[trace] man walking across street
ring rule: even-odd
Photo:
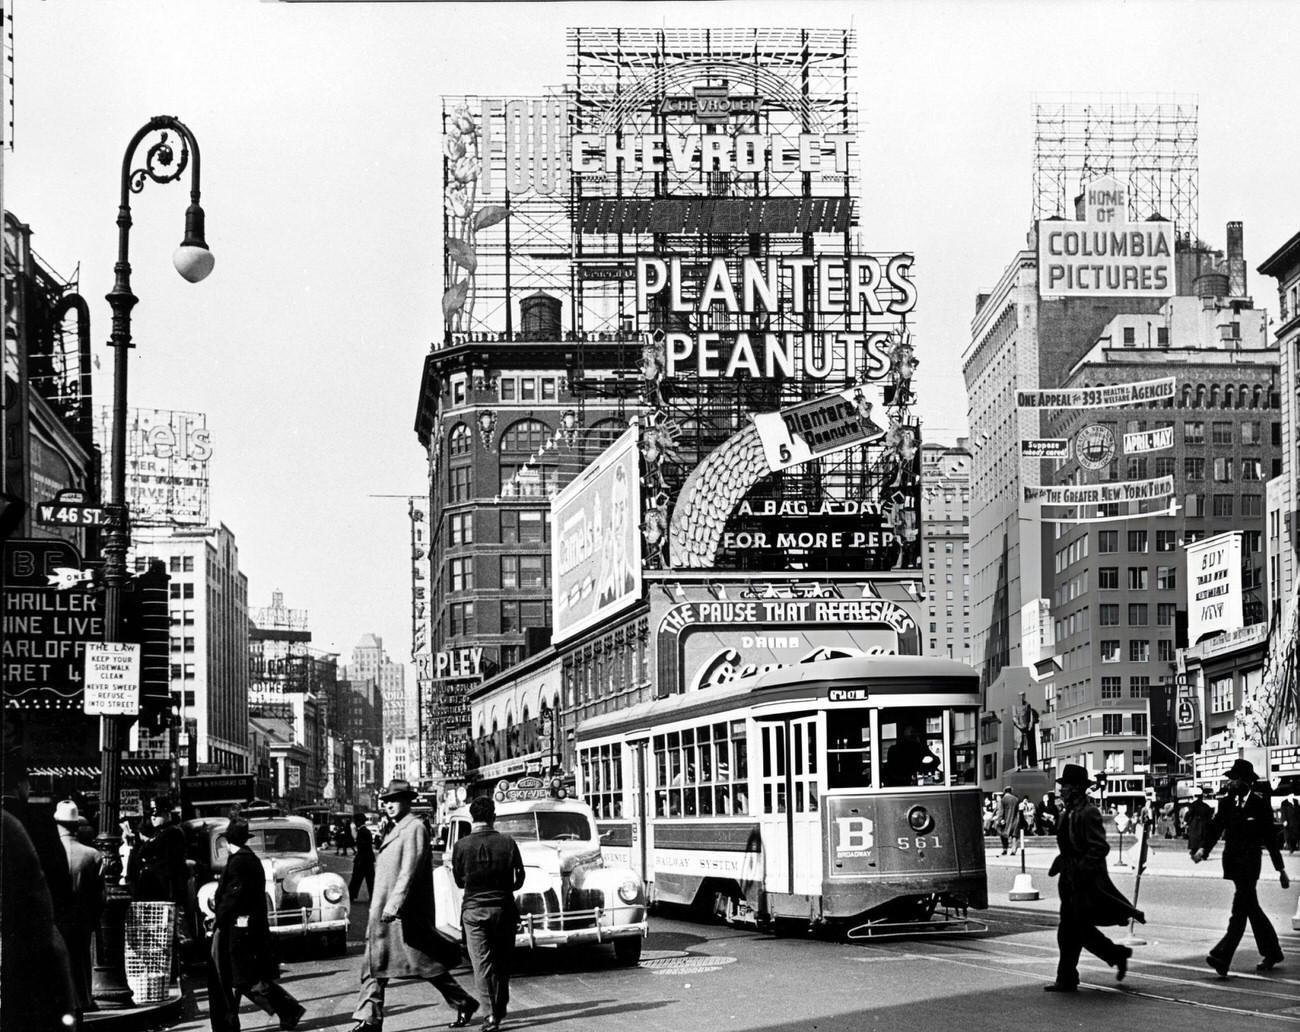
[[[1264,795],[1256,789],[1257,776],[1251,763],[1239,757],[1225,775],[1229,782],[1227,793],[1221,800],[1204,844],[1192,853],[1192,859],[1198,863],[1207,857],[1221,837],[1224,841],[1223,862],[1224,878],[1233,882],[1235,890],[1228,925],[1224,935],[1206,956],[1206,962],[1221,978],[1226,977],[1235,951],[1249,921],[1261,958],[1255,969],[1260,972],[1269,971],[1284,959],[1277,935],[1259,903],[1257,889],[1262,867],[1261,852],[1266,849],[1284,890],[1290,886],[1274,830],[1271,807]]]
[[[215,893],[212,943],[208,967],[209,1015],[213,1032],[236,1032],[240,1027],[238,1012],[241,996],[246,996],[266,1013],[277,1015],[282,1031],[296,1028],[306,1009],[274,980],[279,976],[268,920],[265,873],[260,858],[247,846],[251,831],[247,820],[237,816],[230,819],[225,834],[230,854]]]
[[[356,814],[353,819],[356,826],[354,866],[349,888],[351,898],[354,902],[359,900],[359,893],[362,886],[366,887],[369,899],[374,897],[375,856],[372,833],[366,825],[364,814]]]
[[[524,883],[524,867],[518,847],[512,838],[494,830],[495,806],[489,797],[478,797],[470,802],[471,833],[456,841],[452,859],[454,880],[463,890],[462,921],[479,997],[491,1007],[491,1017],[483,1025],[484,1032],[496,1032],[507,1013],[510,969],[519,917],[513,893]]]
[[[1289,852],[1294,853],[1300,844],[1300,797],[1293,783],[1287,796],[1281,801],[1280,808],[1286,847]]]
[[[436,930],[432,873],[432,859],[427,828],[410,810],[417,793],[407,780],[393,779],[380,795],[381,806],[394,825],[376,848],[375,877],[370,902],[359,997],[353,1016],[357,1021],[350,1032],[377,1032],[382,1026],[386,985],[391,978],[421,978],[433,985],[456,1011],[456,1018],[448,1027],[466,1027],[479,1005],[450,972],[460,961],[460,945],[442,937]]]
[[[1214,790],[1209,787],[1202,787],[1200,795],[1189,805],[1186,820],[1186,831],[1189,853],[1194,854],[1204,846],[1209,832],[1210,825],[1214,818],[1215,811],[1208,801],[1214,797]]]
[[[1109,847],[1099,808],[1085,794],[1091,779],[1083,766],[1066,764],[1058,781],[1063,811],[1056,831],[1059,854],[1050,867],[1049,876],[1059,876],[1060,917],[1057,935],[1059,958],[1055,981],[1043,987],[1047,992],[1076,993],[1079,982],[1078,961],[1085,948],[1116,969],[1116,980],[1124,980],[1132,950],[1115,943],[1100,932],[1099,926],[1122,925],[1133,919],[1144,923],[1144,914],[1131,905],[1112,883],[1105,864]]]
[[[103,858],[99,851],[78,841],[76,836],[81,822],[78,806],[71,800],[63,800],[57,804],[54,815],[60,840],[66,853],[73,894],[73,918],[71,935],[67,943],[78,1000],[78,1009],[83,1012],[97,1009],[92,997],[92,936],[98,931],[103,902]]]
[[[1017,839],[1019,832],[1019,798],[1010,786],[1006,786],[1000,800],[997,827],[1002,849],[1002,855],[1006,855],[1009,849],[1013,855],[1016,851]]]

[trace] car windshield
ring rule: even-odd
[[[568,812],[536,811],[498,817],[495,822],[496,829],[518,840],[536,841],[571,840],[588,840],[594,838],[588,819],[584,814]]]
[[[312,852],[311,834],[305,829],[290,827],[271,827],[252,830],[248,844],[252,850],[260,855],[291,854],[303,854]]]

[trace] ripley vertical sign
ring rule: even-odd
[[[1188,568],[1188,643],[1193,646],[1203,637],[1214,633],[1231,631],[1243,625],[1241,562],[1241,532],[1234,531],[1208,538],[1187,546]]]

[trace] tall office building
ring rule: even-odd
[[[412,699],[407,698],[404,664],[391,660],[384,649],[382,637],[367,633],[362,635],[353,649],[351,662],[339,673],[342,678],[354,681],[371,681],[377,686],[382,702],[381,737],[373,743],[384,750],[382,775],[386,781],[398,777],[415,781],[407,767],[412,751],[408,743],[418,733],[418,719]]]
[[[969,529],[971,488],[971,456],[966,438],[959,438],[955,446],[927,444],[922,448],[921,551],[925,590],[924,615],[928,622],[922,633],[925,654],[972,662]]]

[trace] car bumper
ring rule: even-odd
[[[516,938],[517,947],[559,946],[572,944],[603,943],[619,938],[636,937],[644,938],[648,933],[648,921],[644,916],[644,907],[627,907],[614,912],[600,910],[580,912],[567,912],[562,915],[525,914],[521,919],[521,929]]]
[[[297,908],[277,911],[269,916],[270,930],[273,936],[288,937],[322,934],[341,931],[346,932],[349,926],[349,916],[344,912],[339,912],[334,908],[326,908],[322,914],[322,908]]]

